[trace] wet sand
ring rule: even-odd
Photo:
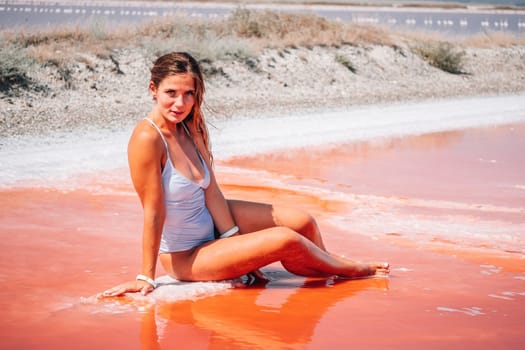
[[[134,277],[140,265],[141,210],[124,171],[104,182],[104,177],[87,175],[73,181],[106,191],[15,188],[0,191],[0,226],[2,257],[0,267],[2,317],[0,323],[3,349],[163,349],[174,348],[209,349],[244,348],[291,349],[351,348],[356,349],[466,349],[520,349],[525,339],[522,328],[525,317],[525,159],[525,124],[372,141],[325,148],[293,150],[217,162],[217,173],[226,196],[302,207],[317,217],[329,250],[363,261],[390,260],[393,269],[390,279],[335,280],[304,279],[287,274],[277,263],[263,269],[273,280],[265,286],[229,290],[195,300],[150,304],[127,298],[85,303],[80,301],[112,285]]]

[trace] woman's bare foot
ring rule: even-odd
[[[387,277],[390,271],[390,267],[389,263],[385,262],[378,263],[354,263],[354,268],[347,274],[339,277],[346,278],[356,278],[379,277]]]

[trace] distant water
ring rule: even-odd
[[[180,13],[192,17],[214,19],[226,17],[235,9],[236,4],[220,4],[196,2],[135,2],[131,1],[93,2],[76,2],[0,1],[0,29],[22,27],[32,28],[49,27],[66,24],[96,26],[101,23],[122,24],[144,23],[160,17],[169,17]],[[509,11],[489,10],[483,11],[423,9],[384,7],[351,6],[341,7],[326,6],[300,7],[284,5],[268,4],[264,7],[299,13],[312,13],[334,20],[386,26],[410,30],[436,31],[449,35],[471,35],[488,31],[504,31],[521,35],[525,33],[525,17],[522,11]],[[466,4],[515,5],[524,4],[525,0],[508,1],[461,1]],[[383,4],[410,3],[405,1],[384,1]],[[246,4],[246,7],[261,8],[259,4]]]
[[[525,5],[525,1],[521,0],[467,0],[441,0],[438,2],[456,3],[477,4],[503,5]],[[418,2],[429,3],[434,3],[437,1],[429,0],[422,0]],[[405,1],[398,1],[401,2],[407,2]]]
[[[385,1],[389,3],[397,4],[396,3],[402,4],[405,3],[427,3],[431,4],[442,3],[461,3],[471,5],[481,4],[486,5],[510,5],[525,6],[525,0],[435,0],[437,1],[431,0],[418,0],[414,1],[400,0]]]

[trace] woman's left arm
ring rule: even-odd
[[[224,233],[234,227],[236,224],[226,199],[225,198],[217,183],[211,164],[207,164],[210,175],[210,183],[208,187],[205,191],[205,195],[206,205],[212,217],[217,230],[220,234]]]
[[[201,142],[197,142],[199,150],[204,157],[206,163],[209,170],[210,178],[210,183],[208,187],[205,191],[205,199],[206,205],[213,219],[215,225],[220,234],[224,233],[236,226],[234,218],[227,201],[224,196],[216,180],[208,152]],[[247,284],[249,285],[260,282],[265,283],[270,280],[258,269],[247,274],[248,279]],[[243,234],[238,227],[239,231],[235,234]]]

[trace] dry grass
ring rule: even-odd
[[[355,45],[364,43],[373,44],[382,44],[391,45],[392,41],[387,31],[380,28],[363,26],[347,23],[332,21],[319,16],[307,14],[294,14],[272,11],[254,11],[240,8],[234,11],[226,23],[223,32],[228,35],[235,35],[241,38],[247,38],[257,41],[260,46],[267,47],[315,46],[319,45],[330,46],[346,44],[351,44]]]
[[[487,32],[466,38],[461,41],[463,44],[468,46],[482,48],[505,47],[509,47],[517,45],[525,45],[525,37],[519,37],[513,34],[504,32]]]
[[[103,25],[94,22],[89,26],[84,27],[74,26],[67,26],[56,27],[40,31],[6,31],[1,34],[7,42],[14,43],[22,47],[36,49],[34,51],[38,60],[39,51],[58,52],[66,59],[69,59],[68,55],[79,51],[88,52],[102,58],[108,58],[112,49],[117,49],[126,45],[126,37],[127,31],[122,30],[122,26],[114,29],[104,29]],[[41,56],[46,57],[45,52]]]
[[[239,37],[231,35],[225,35],[222,30],[220,21],[205,21],[181,16],[174,19],[166,19],[152,23],[148,25],[136,28],[132,36],[134,41],[132,45],[142,47],[146,56],[149,58],[157,57],[165,53],[172,51],[187,51],[191,53],[201,61],[212,61],[244,58],[254,56],[259,52],[254,43]]]
[[[162,19],[139,26],[123,26],[110,29],[98,22],[86,27],[70,27],[66,26],[37,32],[13,32],[5,31],[1,34],[6,42],[30,49],[30,54],[43,63],[55,64],[53,56],[60,55],[63,61],[74,60],[78,50],[106,59],[117,49],[127,46],[141,46],[153,55],[176,49],[184,49],[192,51],[205,59],[222,59],[226,57],[252,56],[265,47],[275,47],[280,48],[289,47],[325,45],[359,44],[363,43],[392,45],[392,41],[387,31],[382,29],[332,21],[316,15],[298,14],[270,11],[256,11],[239,8],[233,12],[231,16],[225,20],[207,21],[181,16],[169,19]]]
[[[459,74],[464,73],[463,70],[465,56],[464,47],[481,48],[510,47],[517,45],[525,45],[525,38],[506,32],[486,32],[472,36],[449,39],[442,34],[435,32],[404,33],[402,36],[403,40],[409,44],[413,51],[424,59],[430,64],[444,71],[454,74]]]
[[[398,33],[385,28],[333,21],[312,14],[295,14],[273,11],[258,11],[238,8],[228,18],[219,20],[201,20],[182,15],[176,17],[157,19],[139,26],[135,25],[112,27],[100,22],[94,22],[87,26],[79,27],[66,26],[44,30],[40,32],[2,31],[0,37],[2,48],[0,60],[5,67],[8,61],[11,67],[2,68],[0,80],[6,89],[15,84],[8,83],[18,81],[27,83],[27,70],[36,65],[56,67],[57,72],[65,82],[65,88],[72,87],[68,80],[71,75],[71,66],[76,63],[81,63],[90,69],[92,63],[89,57],[95,57],[112,61],[117,71],[119,66],[116,53],[119,49],[130,47],[141,48],[148,62],[169,51],[189,51],[200,60],[208,63],[220,60],[235,60],[247,62],[266,48],[330,46],[372,44],[398,46],[402,42],[410,44],[416,42],[439,43],[445,41],[442,36],[431,34],[416,34]],[[464,45],[487,46],[510,46],[516,44],[524,44],[525,39],[498,33],[491,33],[465,40]],[[444,47],[435,46],[432,50],[441,55],[447,50],[438,51]],[[424,52],[425,48],[419,50],[427,58],[434,55]],[[20,63],[12,59],[14,49]],[[9,72],[18,72],[18,78],[13,78]],[[448,53],[452,52],[449,46]]]

